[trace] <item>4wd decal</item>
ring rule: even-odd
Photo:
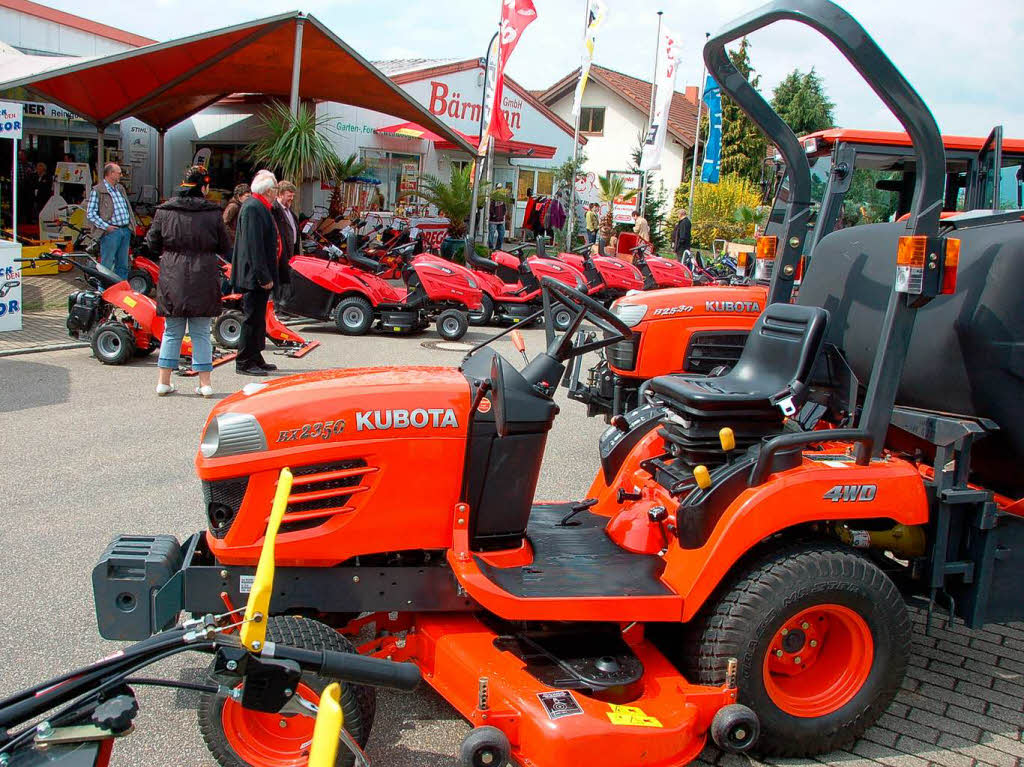
[[[668,316],[683,313],[687,313],[693,311],[694,306],[684,305],[679,305],[679,306],[659,308],[653,312],[653,316]]]
[[[357,431],[414,428],[421,429],[430,426],[434,428],[458,428],[459,424],[453,409],[449,408],[419,408],[412,410],[398,409],[388,410],[360,411],[356,413],[356,423]]]
[[[835,502],[870,502],[875,499],[877,491],[877,486],[873,484],[866,484],[862,485],[854,484],[849,485],[836,485],[824,494],[823,498]]]
[[[735,301],[708,300],[704,309],[708,312],[752,312],[759,313],[762,311],[759,303],[752,301]]]

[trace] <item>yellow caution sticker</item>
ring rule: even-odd
[[[662,728],[663,726],[657,718],[647,715],[642,709],[632,706],[609,704],[611,710],[606,714],[613,725],[626,726],[632,726]]]
[[[126,305],[130,307],[134,307],[138,304],[136,300],[130,296],[125,296],[123,300]]]

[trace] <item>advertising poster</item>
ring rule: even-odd
[[[20,263],[14,260],[21,257],[21,244],[12,242],[0,240],[0,332],[7,331],[16,331],[22,329],[22,279]]]
[[[618,224],[633,224],[632,214],[638,205],[641,182],[641,175],[637,173],[618,172],[613,171],[609,174],[623,179],[626,191],[633,190],[637,194],[628,200],[622,197],[616,198],[613,203],[613,223]]]

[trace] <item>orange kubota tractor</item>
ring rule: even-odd
[[[609,419],[638,407],[642,384],[657,376],[671,373],[708,374],[731,367],[738,359],[751,327],[765,306],[783,298],[771,288],[779,236],[785,221],[790,194],[781,157],[776,159],[765,183],[767,199],[774,198],[764,238],[759,238],[754,265],[744,264],[746,277],[734,278],[734,285],[709,285],[635,293],[616,302],[612,308],[632,329],[632,337],[606,349],[584,375],[582,358],[575,360],[564,380],[570,397],[587,405],[588,415]],[[812,232],[804,244],[802,264],[796,264],[798,278],[819,239],[838,228],[901,217],[909,213],[916,166],[909,135],[897,132],[832,129],[800,138],[810,164]],[[1024,207],[1024,140],[1004,139],[999,126],[986,138],[943,136],[946,155],[945,218],[969,209]],[[871,196],[871,203],[864,202],[865,191]],[[781,269],[794,269],[794,264],[786,263]]]
[[[780,239],[784,264],[802,252],[812,184],[800,141],[732,65],[724,46],[777,20],[797,20],[821,32],[847,57],[900,120],[911,139],[917,168],[909,220],[841,230],[821,239],[796,303],[772,303],[761,313],[732,372],[718,377],[661,376],[652,381],[645,404],[608,428],[598,446],[600,465],[585,501],[537,502],[534,498],[548,432],[557,413],[554,388],[572,359],[631,337],[624,320],[590,298],[554,281],[543,284],[547,347],[520,370],[486,345],[469,353],[460,368],[378,368],[328,371],[256,384],[216,405],[206,425],[196,465],[206,500],[206,528],[180,543],[171,536],[121,536],[107,551],[92,574],[100,631],[106,638],[140,638],[172,624],[180,611],[215,614],[246,599],[267,527],[266,509],[283,466],[295,475],[276,541],[277,577],[269,610],[297,627],[287,639],[321,651],[341,632],[360,638],[362,654],[415,662],[430,685],[474,725],[459,751],[460,765],[667,767],[686,764],[711,740],[726,750],[786,755],[820,754],[856,737],[876,720],[899,688],[908,663],[912,627],[905,599],[942,603],[971,626],[1023,617],[1019,586],[1024,560],[1024,491],[1014,466],[1024,454],[1024,426],[1015,356],[995,352],[1019,343],[1024,315],[1016,290],[1024,258],[1024,226],[1019,213],[975,215],[941,223],[945,158],[938,127],[923,101],[858,23],[830,0],[778,0],[745,16],[708,41],[704,54],[709,70],[731,98],[771,137],[787,163],[792,193]],[[221,765],[299,764],[305,742],[289,735],[289,721],[252,719],[224,694],[206,693],[200,708],[200,726]],[[354,707],[345,725],[361,743],[370,731],[372,707]],[[558,306],[574,314],[568,331],[558,335],[549,320]],[[314,705],[319,682],[308,677],[297,696]],[[588,341],[576,334],[584,320],[606,333]],[[1003,435],[996,451],[975,450]]]

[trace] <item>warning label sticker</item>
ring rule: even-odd
[[[537,694],[550,720],[556,720],[565,717],[584,714],[582,709],[570,691],[564,690],[547,692]]]
[[[613,725],[647,727],[662,728],[663,726],[657,718],[648,715],[641,709],[637,707],[613,704],[609,704],[611,710],[606,714]]]
[[[252,575],[243,575],[239,577],[239,592],[242,594],[249,594],[251,591],[256,577]]]

